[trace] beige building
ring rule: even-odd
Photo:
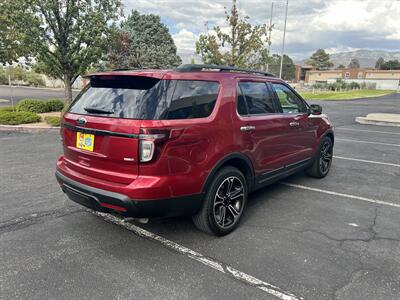
[[[326,83],[333,80],[337,79],[360,80],[366,79],[367,80],[400,80],[400,70],[385,70],[367,69],[347,69],[325,70],[320,70],[306,71],[305,82],[310,84],[319,83]]]
[[[343,78],[343,75],[341,70],[327,70],[321,71],[323,70],[315,71],[306,71],[305,82],[308,83],[312,84],[317,83],[325,83],[330,79],[336,79]]]
[[[365,79],[391,79],[395,80],[396,79],[400,80],[400,70],[368,70],[365,75]]]

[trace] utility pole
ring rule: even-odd
[[[272,28],[272,24],[273,12],[274,2],[271,3],[271,8],[270,23],[269,27],[268,44],[268,56],[270,56],[271,40]],[[268,58],[266,69],[268,69],[265,71],[269,71],[269,60]]]
[[[284,25],[283,39],[282,44],[281,58],[280,69],[279,77],[282,79],[282,75],[283,61],[283,57],[285,48],[285,44],[286,28],[287,19],[288,7],[288,0],[286,0],[285,18]]]
[[[9,72],[8,77],[9,81],[10,95],[11,105],[13,108],[14,109],[13,93],[13,90],[11,78],[11,65],[9,65]]]

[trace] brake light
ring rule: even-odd
[[[168,139],[169,135],[169,130],[163,130],[149,129],[141,128],[139,136],[139,156],[140,162],[148,162],[152,160],[156,149],[156,144],[160,143]]]
[[[154,150],[155,146],[153,141],[147,140],[140,140],[140,146],[139,144],[140,150],[140,162],[146,162],[150,161],[153,157],[154,153]]]

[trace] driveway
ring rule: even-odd
[[[334,102],[318,102],[336,126],[335,154],[331,172],[326,178],[319,180],[299,174],[251,194],[245,216],[239,227],[230,235],[218,238],[207,235],[195,229],[189,218],[161,219],[152,220],[147,224],[127,222],[96,215],[68,200],[60,190],[54,177],[55,162],[61,151],[58,133],[0,133],[0,281],[1,299],[45,299],[49,298],[70,299],[290,299],[400,299],[400,128],[355,124],[354,117],[373,112],[400,112],[400,93],[382,98]]]

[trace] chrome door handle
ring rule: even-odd
[[[300,125],[300,123],[295,121],[293,121],[288,124],[292,127],[295,127]]]
[[[243,132],[251,131],[256,129],[256,127],[254,126],[244,126],[240,127],[240,130]]]

